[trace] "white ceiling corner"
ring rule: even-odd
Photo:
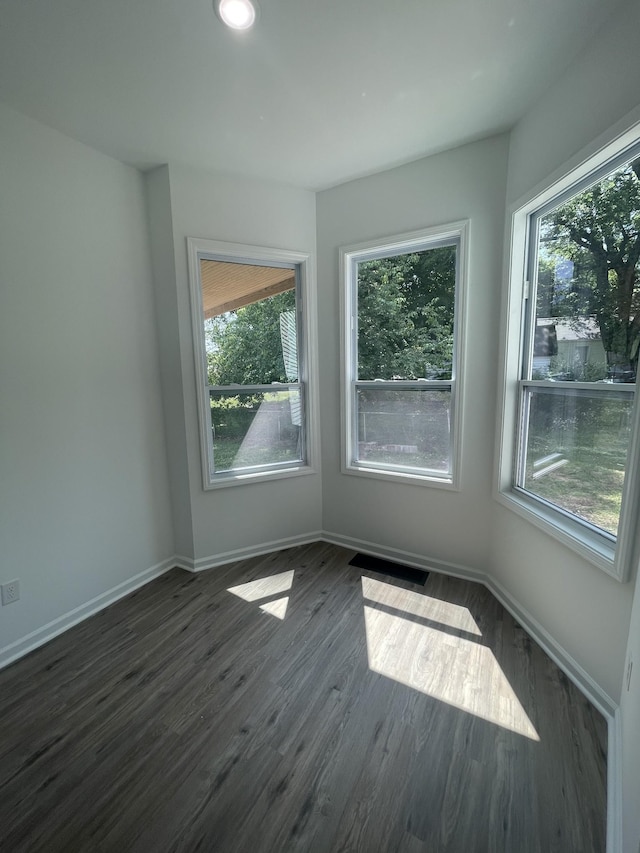
[[[324,188],[510,128],[584,47],[599,25],[615,10],[618,0],[399,0],[395,3],[367,0],[261,0],[259,24],[249,34],[227,31],[214,13],[209,0],[4,0],[0,8],[0,101],[118,159],[142,168],[174,160],[199,168],[241,173],[313,189]]]

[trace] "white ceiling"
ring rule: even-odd
[[[211,0],[0,0],[0,101],[114,157],[143,168],[174,160],[200,168],[237,172],[314,189],[323,188],[503,130],[513,125],[582,49],[596,29],[618,4],[616,0],[291,0],[261,0],[259,24],[248,34],[227,31],[212,11]]]

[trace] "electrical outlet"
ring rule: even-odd
[[[1,596],[1,601],[3,606],[18,601],[20,597],[20,593],[19,580],[16,579],[3,584],[0,586]]]

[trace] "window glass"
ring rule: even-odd
[[[640,338],[640,326],[636,319],[640,305],[638,278],[640,246],[640,158],[615,170],[592,186],[568,199],[537,219],[536,261],[537,275],[534,347],[532,377],[581,381],[635,382]]]
[[[593,184],[530,218],[531,269],[534,286],[529,305],[521,393],[521,431],[516,486],[608,537],[616,538],[621,513],[625,472],[631,437],[631,421],[640,339],[640,157],[615,168]]]
[[[300,389],[286,389],[276,391],[256,391],[250,394],[210,391],[214,466],[217,473],[288,462],[300,461],[302,457],[301,438],[301,408]]]
[[[265,264],[198,256],[199,290],[203,327],[206,422],[210,482],[248,473],[261,474],[299,466],[305,463],[304,392],[302,380],[299,317],[299,272],[296,264]]]
[[[445,477],[450,471],[450,445],[451,389],[419,389],[357,388],[358,436],[357,457],[365,463],[427,470]]]
[[[367,248],[343,249],[347,312],[346,334],[347,410],[346,471],[373,472],[418,477],[449,483],[454,481],[456,373],[458,328],[456,314],[459,301],[460,249],[464,225],[447,231],[409,235],[394,242],[371,244]]]
[[[456,246],[445,246],[420,252],[360,262],[357,266],[358,356],[358,380],[377,380],[452,379],[456,267]]]
[[[522,485],[528,491],[609,534],[616,536],[620,514],[626,459],[630,436],[630,417],[633,400],[630,394],[612,392],[532,387],[525,390],[528,424]]]
[[[209,384],[219,386],[240,384],[249,385],[291,382],[298,380],[297,356],[296,303],[295,288],[279,295],[267,298],[205,320],[205,332],[207,352],[207,369]]]

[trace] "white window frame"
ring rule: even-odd
[[[423,485],[457,491],[461,489],[462,449],[462,423],[464,360],[466,335],[466,305],[468,236],[469,222],[465,220],[340,248],[341,334],[342,391],[341,395],[342,473]],[[357,380],[357,263],[432,249],[448,245],[457,245],[455,286],[453,359],[451,380],[431,380],[367,382]],[[382,388],[387,387],[422,390],[449,387],[451,394],[451,426],[450,430],[451,476],[397,466],[386,466],[356,459],[357,423],[356,386]]]
[[[316,352],[317,344],[315,315],[316,295],[311,258],[309,254],[294,251],[196,238],[187,238],[187,244],[198,415],[203,488],[208,490],[317,473],[319,461],[319,450]],[[303,414],[303,462],[235,470],[215,473],[213,461],[213,436],[211,428],[210,399],[206,359],[206,352],[200,269],[200,259],[242,263],[266,266],[290,266],[296,270],[296,305],[299,342],[300,372],[297,385],[300,389]],[[245,388],[251,391],[255,386],[227,386],[240,391]]]
[[[499,386],[501,419],[498,427],[496,500],[547,533],[620,582],[628,581],[639,559],[640,537],[636,532],[638,511],[640,505],[640,405],[636,386],[631,429],[617,538],[613,537],[538,498],[532,498],[515,485],[521,453],[521,396],[524,388],[547,383],[521,379],[524,354],[526,307],[530,289],[529,282],[531,221],[545,208],[550,209],[611,171],[633,156],[640,143],[640,123],[630,128],[621,129],[612,140],[603,141],[588,154],[580,156],[554,175],[532,196],[513,205],[507,220],[509,229],[506,263],[508,282],[503,305],[502,328],[502,378]],[[593,389],[593,385],[573,382],[565,384],[573,389]],[[554,383],[559,387],[566,383]]]

